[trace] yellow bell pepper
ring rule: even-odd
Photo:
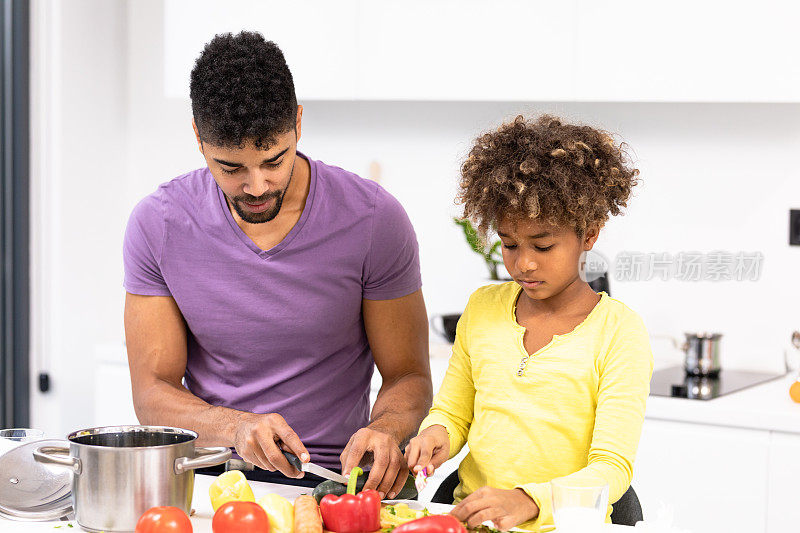
[[[236,470],[232,470],[219,475],[209,488],[209,494],[213,510],[216,512],[217,509],[229,501],[244,501],[255,502],[255,496],[244,475],[241,471]]]
[[[272,493],[259,498],[257,502],[266,512],[270,523],[270,533],[292,533],[294,525],[294,508],[292,503],[285,498],[277,494]]]

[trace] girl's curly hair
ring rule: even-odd
[[[601,227],[611,215],[618,215],[627,204],[632,189],[638,182],[639,171],[633,168],[624,144],[616,145],[610,133],[587,126],[564,124],[556,116],[544,115],[531,122],[520,115],[512,122],[503,124],[496,130],[479,136],[462,166],[458,202],[464,205],[464,218],[475,221],[481,234],[485,235],[506,217],[536,219],[555,225],[570,225],[580,236],[590,227]]]

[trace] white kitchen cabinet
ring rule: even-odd
[[[703,533],[728,533],[732,531],[765,532],[767,472],[771,433],[764,431],[646,419],[644,425],[634,469],[633,485],[642,503],[645,519],[655,520],[662,504],[672,509],[675,526]]]
[[[800,102],[800,66],[791,52],[800,48],[800,34],[794,29],[800,14],[798,5],[780,0],[737,4],[683,0],[661,5],[633,0],[592,1],[500,0],[489,2],[454,0],[410,0],[400,3],[389,0],[359,0],[357,99],[536,101]]]
[[[792,53],[800,48],[800,34],[795,28],[800,12],[798,4],[778,0],[744,3],[699,2],[684,0],[663,4],[627,0],[595,1],[497,0],[488,3],[477,0],[345,0],[334,2],[307,0],[292,2],[241,0],[227,2],[164,0],[165,89],[167,96],[188,96],[188,74],[204,43],[217,32],[256,29],[281,46],[292,69],[299,99],[332,100],[591,101],[746,102],[800,102],[800,64]]]
[[[486,2],[455,0],[408,0],[401,2],[380,0],[360,2],[358,93],[360,99],[420,100],[563,100],[571,98],[575,79],[573,68],[574,46],[572,23],[575,17],[576,0],[562,2],[505,0]]]
[[[633,0],[615,0],[604,2],[580,0],[572,32],[575,43],[574,71],[580,74],[580,81],[576,88],[576,100],[620,101],[733,102],[776,102],[800,100],[800,64],[790,58],[800,46],[800,34],[795,30],[800,11],[796,3],[776,0],[731,3],[678,0],[665,5]]]
[[[777,432],[771,432],[770,458],[768,472],[767,499],[767,532],[773,532],[796,531],[800,522],[800,435]]]
[[[221,2],[213,0],[164,0],[164,90],[167,97],[189,98],[189,74],[204,45],[218,33],[228,32],[237,33],[243,29],[260,31],[265,37],[279,45],[291,69],[298,97],[302,99],[352,99],[356,97],[356,54],[358,14],[356,0],[306,0],[295,2],[240,0]]]

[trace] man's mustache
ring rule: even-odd
[[[243,202],[254,205],[261,204],[272,198],[278,197],[280,195],[280,191],[273,191],[264,194],[259,197],[255,197],[251,195],[243,195],[234,197],[234,201]]]

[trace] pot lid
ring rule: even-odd
[[[707,339],[711,340],[715,340],[721,338],[722,333],[697,332],[696,332],[686,332],[685,335],[687,338]]]
[[[66,468],[37,462],[33,456],[33,451],[42,446],[70,447],[68,441],[45,439],[24,444],[10,450],[0,456],[0,515],[13,520],[40,521],[57,520],[73,512],[71,493],[71,471]]]

